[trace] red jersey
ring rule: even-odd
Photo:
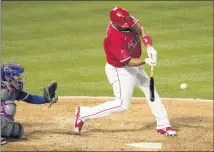
[[[141,39],[139,35],[130,31],[120,31],[113,26],[111,22],[110,22],[108,26],[107,33],[104,39],[104,48],[106,56],[106,59],[108,63],[116,67],[121,67],[125,66],[125,62],[130,59],[133,58],[140,58],[141,54]]]

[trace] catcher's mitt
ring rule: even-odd
[[[56,92],[55,94],[57,87],[57,82],[53,81],[49,84],[49,85],[43,88],[43,96],[47,103],[56,103],[58,100],[58,96],[56,96]]]

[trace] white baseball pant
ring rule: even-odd
[[[148,76],[142,68],[142,66],[133,67],[129,67],[127,66],[122,68],[118,68],[111,65],[107,63],[105,67],[105,70],[108,80],[112,86],[115,98],[114,100],[105,102],[105,103],[96,106],[90,107],[79,107],[81,108],[80,112],[80,116],[81,118],[84,122],[90,119],[100,118],[103,117],[111,115],[114,112],[120,112],[128,109],[129,107],[134,88],[135,86],[141,89],[144,93],[150,108],[157,121],[157,125],[156,129],[158,129],[170,126],[170,122],[169,122],[167,113],[165,107],[162,102],[155,88],[155,101],[151,102],[149,97],[150,93],[149,86],[149,78]]]

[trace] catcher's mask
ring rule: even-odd
[[[132,16],[130,15],[128,11],[124,9],[119,7],[116,7],[114,8],[110,11],[110,20],[121,27],[125,29],[132,27],[137,23],[140,22]]]
[[[1,76],[2,80],[9,82],[12,86],[19,90],[23,90],[23,84],[25,80],[25,77],[22,76],[23,72],[24,74],[24,69],[21,65],[14,62],[7,62],[3,64],[1,68]]]

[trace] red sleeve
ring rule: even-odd
[[[116,59],[120,61],[121,63],[125,62],[131,58],[131,55],[128,49],[127,45],[125,41],[118,40],[114,40],[112,43],[111,47],[112,53]]]

